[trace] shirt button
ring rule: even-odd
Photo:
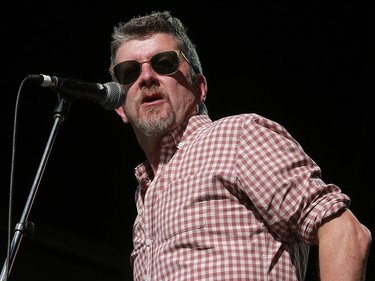
[[[142,215],[143,211],[142,207],[141,209],[140,207],[138,210],[138,215]]]
[[[181,143],[180,141],[177,145],[177,148],[180,149],[184,144],[185,143],[181,141]]]
[[[148,275],[145,279],[145,281],[151,281],[151,277],[149,276]]]
[[[148,238],[147,240],[146,238],[146,245],[149,246],[152,244],[152,239]]]

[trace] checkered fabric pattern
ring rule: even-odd
[[[200,115],[191,118],[164,138],[162,142],[160,165],[154,176],[147,161],[135,168],[135,174],[139,182],[135,197],[138,214],[133,227],[133,239],[134,247],[131,257],[135,281],[152,281],[241,280],[261,281],[268,280],[304,280],[306,271],[309,247],[313,242],[315,232],[322,220],[349,206],[350,200],[336,185],[324,183],[318,166],[304,151],[297,141],[280,124],[255,114],[241,114],[224,118],[213,122],[208,116]]]

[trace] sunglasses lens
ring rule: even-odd
[[[159,74],[166,75],[170,75],[174,73],[178,70],[179,62],[179,54],[174,51],[169,51],[165,52],[159,53],[152,57],[150,61],[151,65],[155,72]],[[138,78],[141,72],[141,65],[138,61],[134,60],[130,60],[119,63],[113,67],[113,73],[120,84],[126,85],[135,82]]]
[[[119,82],[120,83],[125,85],[128,84],[132,83],[137,80],[138,77],[140,73],[140,66],[138,62],[134,60],[135,61],[125,61],[115,66],[113,70],[116,78]]]
[[[177,71],[179,64],[179,59],[178,54],[174,51],[166,51],[168,52],[164,52],[154,55],[151,59],[151,63],[152,67],[157,73],[167,75],[172,74]]]

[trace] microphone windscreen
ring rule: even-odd
[[[107,110],[112,110],[121,106],[124,102],[125,97],[125,93],[122,87],[119,83],[113,82],[109,82],[104,84],[104,85],[107,89],[107,95],[106,99],[99,103]]]

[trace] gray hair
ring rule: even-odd
[[[169,11],[165,11],[161,12],[153,12],[147,15],[135,17],[128,21],[119,23],[114,29],[112,35],[112,40],[110,49],[111,53],[110,61],[111,65],[115,64],[116,51],[125,43],[133,39],[146,38],[151,36],[156,33],[164,33],[169,34],[175,37],[177,43],[177,47],[181,50],[188,60],[190,67],[190,74],[193,87],[197,85],[197,74],[203,74],[201,63],[194,44],[187,34],[188,30],[178,18],[172,16]],[[204,103],[200,103],[199,106],[199,114],[207,114],[207,109]],[[115,76],[111,78],[115,81]]]

